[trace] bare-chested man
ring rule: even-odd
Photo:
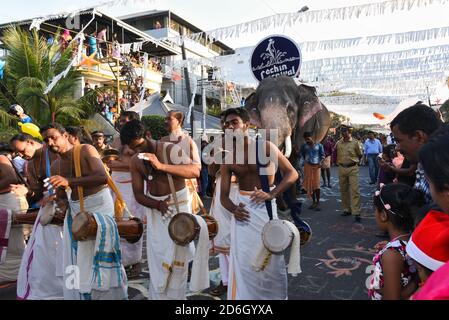
[[[165,136],[160,139],[161,142],[167,142],[176,144],[182,148],[185,153],[189,156],[193,164],[196,164],[201,171],[201,162],[198,148],[194,141],[188,134],[188,133],[182,130],[185,118],[184,112],[173,110],[168,112],[165,118],[165,126],[169,135]],[[197,213],[200,209],[197,191],[197,179],[186,179],[186,184],[188,188],[189,195],[192,199],[192,213]]]
[[[19,156],[28,161],[27,166],[27,181],[30,188],[34,193],[33,201],[39,205],[39,212],[21,262],[17,285],[17,295],[19,299],[28,300],[55,299],[63,299],[63,267],[62,254],[63,230],[62,226],[51,224],[44,225],[45,217],[54,215],[58,216],[62,222],[67,208],[64,200],[57,203],[57,210],[50,199],[48,190],[44,185],[44,179],[50,178],[50,166],[60,157],[56,154],[49,152],[48,147],[34,140],[29,134],[18,134],[10,140],[11,146]],[[44,196],[48,197],[42,206]]]
[[[105,169],[98,153],[92,145],[82,145],[75,147],[69,143],[67,133],[61,125],[54,123],[43,128],[41,132],[47,145],[52,152],[59,154],[60,159],[54,162],[51,168],[51,176],[48,182],[52,189],[57,191],[57,198],[62,199],[67,198],[70,209],[66,216],[64,224],[64,251],[63,255],[64,267],[64,299],[127,299],[127,281],[125,272],[120,258],[117,226],[114,221],[114,203],[109,189],[107,185],[107,176]],[[71,227],[74,218],[81,210],[80,206],[79,187],[83,190],[84,210],[93,214],[98,226],[97,239],[76,242],[73,238]],[[79,147],[81,176],[76,178],[74,155],[74,149]],[[68,283],[74,284],[69,286]]]
[[[222,207],[220,198],[221,196],[221,179],[220,164],[224,163],[227,154],[229,154],[229,151],[225,150],[224,135],[221,138],[213,141],[214,149],[211,151],[214,153],[208,166],[208,175],[215,178],[214,182],[215,184],[212,202],[210,210],[210,214],[214,216],[218,223],[218,232],[214,240],[214,249],[218,254],[221,279],[219,285],[211,290],[209,294],[216,296],[221,296],[227,293],[229,280],[229,258],[231,239],[230,227],[231,223],[232,213]],[[229,196],[233,202],[236,197],[239,189],[236,177],[233,174],[231,181],[230,195]],[[222,119],[222,129],[226,130],[226,128]],[[217,148],[221,145],[221,148]]]
[[[33,194],[31,201],[31,203],[38,202],[43,199],[45,190],[44,185],[44,179],[47,178],[46,173],[47,154],[50,165],[60,157],[58,155],[48,151],[48,148],[44,145],[38,142],[30,135],[22,133],[14,136],[10,141],[10,145],[17,155],[28,161],[27,166],[27,178],[28,184]]]
[[[250,163],[250,153],[256,153],[256,140],[248,137],[249,115],[243,108],[226,109],[223,116],[227,137],[237,135],[236,141],[243,138],[243,143],[234,145],[231,151],[232,163],[221,165],[221,202],[224,208],[233,213],[233,220],[231,224],[231,246],[230,250],[231,262],[231,268],[229,277],[231,281],[228,287],[228,300],[243,299],[253,300],[282,299],[287,299],[287,277],[284,255],[273,255],[263,271],[255,272],[252,267],[258,248],[262,246],[261,232],[263,227],[270,219],[264,201],[272,201],[273,219],[277,219],[277,214],[275,198],[290,187],[298,178],[297,172],[274,144],[266,141],[259,143],[263,149],[259,152],[266,156],[259,161],[263,163],[268,157],[267,178],[271,190],[268,194],[261,189],[261,181],[256,163]],[[240,191],[235,202],[229,198],[232,173],[238,177]],[[278,186],[274,186],[276,164],[284,177]]]
[[[133,189],[136,200],[141,204],[148,208],[147,223],[147,250],[150,278],[150,299],[186,299],[186,293],[188,265],[193,258],[194,248],[193,243],[184,247],[175,245],[168,232],[169,214],[176,213],[176,207],[170,186],[168,174],[172,176],[173,181],[180,212],[191,213],[191,205],[186,186],[185,179],[195,178],[199,176],[199,169],[183,151],[180,147],[174,144],[159,142],[150,138],[141,122],[136,120],[127,123],[121,131],[120,137],[122,144],[127,145],[137,153],[131,160],[131,169]],[[145,193],[145,183],[148,183],[148,194]]]
[[[111,160],[107,162],[107,165],[111,171],[111,175],[125,202],[132,215],[144,221],[145,215],[144,209],[135,199],[132,188],[130,166],[131,157],[136,153],[126,145],[122,145],[119,137],[116,137],[110,147],[117,150],[120,152],[120,156],[118,160]],[[132,244],[121,238],[122,257],[122,261],[127,273],[129,279],[139,276],[141,270],[141,266],[143,243],[143,236],[138,242]],[[139,120],[139,115],[135,112],[129,111],[125,111],[120,114],[119,123],[120,128],[130,121],[135,120]]]
[[[27,195],[29,191],[25,185],[23,179],[14,167],[12,163],[12,157],[13,151],[7,143],[0,146],[0,284],[17,280],[18,272],[22,255],[25,247],[25,243],[23,229],[21,225],[17,226],[12,224],[13,220],[13,214],[18,213],[25,213],[28,208]]]

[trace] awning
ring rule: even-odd
[[[147,52],[152,56],[166,56],[175,55],[178,53],[172,45],[164,41],[160,41],[144,32],[139,30],[120,20],[110,16],[96,9],[92,8],[77,12],[75,16],[79,16],[79,28],[67,28],[67,19],[70,13],[63,13],[40,17],[24,20],[6,23],[0,25],[0,36],[2,36],[4,31],[11,26],[20,26],[28,29],[34,19],[46,19],[41,25],[41,31],[46,32],[56,32],[58,28],[62,29],[66,28],[76,33],[92,19],[92,14],[95,14],[95,19],[85,30],[85,34],[91,34],[95,31],[100,31],[100,28],[108,28],[108,41],[112,41],[112,35],[116,32],[118,40],[121,44],[139,42],[143,41],[145,42],[141,51]],[[71,18],[72,23],[75,21]]]

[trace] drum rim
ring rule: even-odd
[[[169,235],[173,242],[174,242],[178,245],[182,246],[186,246],[199,237],[200,226],[197,221],[193,214],[185,212],[181,212],[172,217],[169,223],[168,228]],[[173,228],[171,227],[174,222],[179,219],[184,216],[193,221],[195,228],[195,230],[191,237],[186,238],[189,242],[185,243],[175,238],[175,235],[173,235]],[[179,216],[179,218],[176,217]]]
[[[199,216],[204,219],[207,225],[207,219],[214,222],[214,224],[216,227],[216,232],[211,234],[209,231],[209,228],[207,228],[209,235],[209,239],[211,240],[215,238],[218,235],[219,231],[219,225],[218,221],[213,215],[209,214],[201,214],[197,216]]]
[[[274,254],[281,254],[291,246],[293,242],[294,237],[294,233],[291,229],[291,226],[288,224],[282,219],[272,219],[265,224],[262,230],[262,241],[265,248],[270,252]],[[286,226],[290,232],[290,240],[288,245],[284,249],[276,250],[272,248],[270,248],[270,246],[266,241],[266,236],[265,236],[267,228],[274,224],[278,225],[279,224],[283,226]]]
[[[127,222],[128,221],[136,221],[139,230],[139,234],[138,236],[130,235],[124,235],[120,234],[121,238],[123,236],[124,239],[131,244],[136,243],[143,237],[144,230],[144,226],[142,221],[140,218],[136,217],[132,217],[127,220]],[[117,228],[119,222],[117,220]],[[121,221],[126,221],[125,219]]]
[[[94,218],[92,213],[86,211],[82,211],[78,213],[73,219],[71,227],[71,230],[70,230],[75,240],[78,239],[77,241],[83,241],[87,239],[89,239],[89,235],[84,232],[83,233],[81,236],[74,234],[79,233],[80,228],[78,228],[78,231],[74,231],[73,228],[77,225],[75,224],[75,220],[78,216],[82,216],[86,217],[86,220],[84,220],[83,224],[86,224],[86,222],[88,227],[89,225],[90,217]],[[89,228],[87,228],[86,231],[89,231]]]
[[[308,244],[308,242],[309,244],[311,240],[313,235],[313,231],[311,226],[310,225],[310,224],[303,220],[301,221],[306,224],[310,230],[310,234],[307,240],[304,244],[300,243],[301,246],[304,246]],[[301,239],[300,240],[301,242]]]

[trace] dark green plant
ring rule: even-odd
[[[0,92],[0,104],[4,110],[14,103],[19,103],[33,119],[37,125],[44,125],[54,120],[66,124],[76,124],[89,116],[88,99],[84,97],[77,100],[72,97],[80,81],[80,72],[72,68],[65,77],[61,79],[48,93],[44,94],[45,89],[52,79],[66,69],[72,58],[72,47],[70,46],[62,52],[59,42],[59,33],[55,37],[53,44],[49,45],[44,37],[39,34],[36,30],[30,31],[16,27],[12,27],[6,30],[2,39],[5,47],[8,51],[6,61],[5,78],[1,81]],[[5,119],[0,112],[0,119],[5,125]]]
[[[146,129],[150,131],[153,138],[154,139],[158,140],[162,137],[168,135],[168,133],[165,127],[165,117],[158,115],[149,115],[147,116],[143,116],[142,119],[141,119]]]
[[[209,107],[207,107],[207,114],[212,116],[219,117],[222,111],[220,106],[213,105]]]
[[[10,139],[15,135],[19,133],[19,129],[17,125],[13,126],[9,125],[5,125],[0,123],[0,142],[9,142]]]

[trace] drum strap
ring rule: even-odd
[[[260,140],[258,135],[256,138],[256,160],[257,168],[259,175],[262,188],[263,192],[269,193],[270,191],[268,179],[267,175],[263,174],[261,174],[260,169],[263,166],[260,164],[259,153],[259,148]],[[271,201],[265,201],[265,203],[270,220],[273,220],[272,205]],[[262,143],[264,142],[263,140]]]
[[[180,213],[179,204],[177,196],[176,191],[174,184],[173,178],[171,174],[167,173],[169,185],[175,205],[178,214]],[[166,149],[167,144],[165,143],[164,142],[163,149],[164,163],[168,164],[168,160],[166,151],[167,147]]]
[[[201,199],[198,195],[197,193],[196,195],[199,206],[201,209],[204,215],[208,215],[207,212],[207,211]]]
[[[105,170],[107,177],[107,182],[108,186],[113,192],[117,196],[114,204],[115,219],[120,222],[123,218],[123,211],[126,210],[130,217],[130,218],[134,218],[133,217],[127,208],[123,198],[121,194],[108,172]],[[75,169],[75,175],[77,178],[81,177],[81,171],[80,154],[82,145],[74,146],[73,156]],[[80,206],[80,210],[84,212],[84,206],[83,187],[77,187],[79,196]]]
[[[77,178],[81,177],[81,169],[80,156],[81,146],[83,145],[77,145],[73,147],[73,158],[75,170],[75,174],[76,178]],[[80,211],[83,212],[84,210],[84,205],[83,188],[80,186],[77,187],[80,205]]]

